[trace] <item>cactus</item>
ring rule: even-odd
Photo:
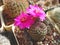
[[[28,6],[29,4],[27,0],[23,0],[25,1],[21,0],[17,1],[18,0],[8,0],[10,1],[6,0],[3,0],[4,7],[3,14],[4,20],[7,26],[8,25],[9,25],[13,23],[13,19],[20,14],[21,11],[25,11],[25,10]],[[8,20],[7,21],[7,19],[8,19]]]
[[[30,30],[28,30],[28,32],[35,41],[40,41],[44,39],[44,35],[46,35],[47,31],[47,26],[42,22],[37,22],[36,24],[32,26]]]
[[[16,0],[8,0],[10,1],[6,0],[3,0],[4,4],[5,4],[4,11],[7,15],[8,14],[9,17],[12,18],[13,18],[20,14],[20,12],[25,10],[25,8],[27,8],[28,3],[27,5],[28,2],[27,1],[27,0],[24,1],[22,0],[23,1],[19,0],[19,2]],[[25,3],[26,1],[27,3]]]

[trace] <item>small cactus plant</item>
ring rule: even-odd
[[[8,25],[9,25],[13,23],[13,19],[20,14],[20,12],[25,10],[28,6],[29,4],[27,0],[23,0],[25,1],[21,0],[17,1],[18,0],[8,0],[10,1],[7,0],[3,0],[4,7],[3,14],[4,20],[7,26]],[[26,2],[26,3],[25,4],[25,2]],[[7,21],[7,19],[8,19],[8,20]]]

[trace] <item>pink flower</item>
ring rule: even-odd
[[[34,25],[34,20],[32,16],[25,14],[27,13],[22,12],[19,16],[14,19],[15,20],[14,25],[19,27],[20,29],[29,28],[30,28],[33,23]]]
[[[31,5],[30,4],[29,9],[28,7],[26,12],[31,15],[35,17],[38,17],[41,21],[45,20],[46,15],[42,8],[40,7],[37,6],[39,5],[33,5],[35,6]]]

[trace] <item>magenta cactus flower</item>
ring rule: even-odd
[[[31,24],[35,24],[34,23],[38,17],[40,20],[41,21],[45,20],[46,15],[42,8],[36,5],[32,6],[34,5],[30,5],[27,9],[26,13],[22,12],[19,16],[14,19],[15,22],[14,23],[15,26],[17,26],[21,29],[29,28],[33,25]]]
[[[46,15],[42,8],[37,5],[32,6],[34,5],[30,5],[27,9],[27,11],[26,12],[31,15],[35,17],[38,17],[41,21],[45,20]]]
[[[21,29],[30,28],[33,23],[34,25],[34,18],[31,16],[23,12],[19,15],[19,16],[14,19],[15,23],[14,21],[14,25],[19,27]]]

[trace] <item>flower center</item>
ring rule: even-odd
[[[21,20],[21,22],[26,22],[27,18],[25,17],[24,16]]]
[[[36,13],[39,13],[39,10],[36,10]]]
[[[39,13],[39,10],[37,9],[33,12],[38,13]]]

